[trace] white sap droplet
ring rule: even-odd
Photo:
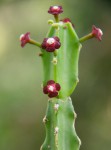
[[[46,115],[43,119],[43,123],[46,123],[47,120]]]
[[[57,128],[56,126],[55,129],[54,133],[57,134],[59,130],[58,126]]]
[[[56,110],[57,111],[59,107],[59,104],[55,104],[54,106],[54,110]]]

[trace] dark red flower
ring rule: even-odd
[[[52,14],[53,15],[57,15],[63,12],[62,6],[50,6],[49,11],[48,9],[48,13]]]
[[[58,37],[52,37],[50,38],[44,38],[43,43],[41,45],[42,48],[49,52],[54,52],[55,50],[60,48],[61,44],[59,41],[60,41]]]
[[[65,23],[70,22],[74,28],[74,25],[69,18],[63,18],[65,19],[60,20]]]
[[[92,35],[98,39],[100,42],[102,39],[102,37],[103,33],[101,29],[100,28],[96,28],[96,26],[94,24],[92,27]]]
[[[20,36],[21,46],[22,47],[23,47],[28,43],[30,42],[30,32],[25,33],[27,34],[23,34]]]
[[[47,85],[43,87],[43,90],[44,94],[48,94],[48,95],[50,98],[55,97],[57,96],[59,91],[60,91],[61,88],[59,83],[55,83],[55,81],[51,80],[50,79],[47,83]]]

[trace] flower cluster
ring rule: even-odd
[[[103,33],[101,29],[96,27],[94,24],[92,27],[92,35],[100,41],[102,40],[102,37]]]
[[[62,6],[50,6],[49,11],[48,9],[48,13],[52,14],[53,15],[57,15],[63,12]]]
[[[48,94],[48,95],[50,98],[58,96],[58,92],[59,92],[61,88],[59,83],[55,83],[55,81],[51,80],[50,79],[47,83],[47,85],[43,87],[43,90],[44,94]]]
[[[25,33],[27,34],[23,34],[20,36],[21,46],[22,47],[23,47],[28,43],[30,43],[30,32]]]
[[[60,41],[58,37],[53,37],[49,38],[44,38],[43,43],[41,45],[42,48],[49,52],[53,52],[57,49],[59,49],[61,45]]]
[[[28,32],[26,33],[21,35],[20,38],[21,43],[21,47],[23,47],[28,43],[35,45],[47,51],[48,52],[53,52],[57,49],[59,49],[61,45],[59,37],[53,36],[55,37],[52,37],[44,38],[42,44],[39,43],[35,41],[30,38],[30,32]],[[60,84],[59,83],[55,83],[55,81],[51,80],[49,80],[45,86],[43,88],[43,92],[44,94],[48,94],[48,95],[50,98],[55,97],[57,97],[61,88]],[[49,11],[48,9],[48,13],[54,15],[57,26],[60,21],[64,23],[70,22],[72,24],[73,28],[74,26],[69,18],[65,18],[61,20],[59,20],[59,13],[60,15],[63,11],[62,6],[50,6]],[[102,40],[102,36],[103,34],[102,30],[98,28],[94,25],[92,27],[92,32],[89,34],[79,39],[79,42],[82,42],[88,39],[90,39],[94,37],[98,39],[100,41]],[[54,58],[53,61],[54,64],[57,64],[57,58]],[[55,109],[58,109],[59,106],[57,105],[55,105]],[[53,25],[53,20],[52,23]]]

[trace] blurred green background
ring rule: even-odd
[[[32,0],[0,0],[0,150],[38,150],[43,142],[45,135],[45,131],[42,119],[45,114],[47,102],[47,96],[43,95],[41,87],[43,70],[42,69],[42,63],[40,58],[38,57],[39,49],[31,45],[26,45],[23,50],[20,46],[19,37],[22,33],[31,32],[31,37],[41,42],[46,34],[48,29],[47,20],[54,18],[46,12],[50,5],[63,5],[64,11],[60,18],[69,17],[75,25],[75,27],[79,37],[80,37],[90,32],[93,24],[102,29],[104,33],[102,42],[98,42],[96,39],[90,40],[84,43],[81,52],[79,64],[79,79],[80,81],[75,91],[72,96],[73,101],[76,112],[78,115],[76,122],[76,130],[82,142],[81,150],[111,150],[111,0],[83,0],[85,1],[77,0]]]

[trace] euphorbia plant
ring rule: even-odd
[[[69,18],[66,18],[61,20],[60,21],[59,16],[63,11],[62,6],[51,6],[47,12],[53,15],[54,15],[55,21],[51,20],[48,21],[50,28],[47,35],[43,40],[41,43],[35,41],[30,38],[30,33],[28,32],[20,36],[21,46],[23,47],[28,43],[33,44],[39,47],[41,51],[40,55],[42,59],[43,63],[44,76],[43,83],[43,93],[48,95],[48,104],[46,114],[44,118],[43,119],[46,129],[46,137],[44,142],[42,146],[41,145],[41,150],[79,150],[81,142],[76,133],[75,128],[75,124],[76,114],[74,110],[70,96],[74,90],[79,80],[78,79],[78,63],[79,55],[81,47],[81,43],[86,40],[94,37],[101,41],[102,34],[103,34],[101,30],[95,26],[93,24],[91,33],[81,38],[78,37],[75,31],[75,30],[74,26]]]

